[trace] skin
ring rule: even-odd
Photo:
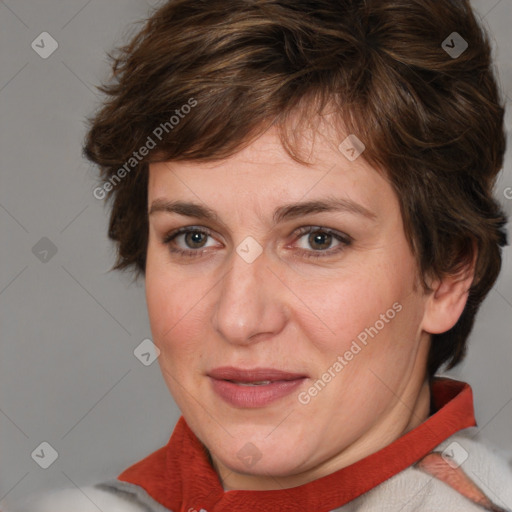
[[[146,295],[153,340],[160,350],[159,362],[165,382],[193,432],[208,449],[224,489],[268,490],[299,486],[343,468],[384,447],[425,420],[429,413],[429,390],[425,372],[431,333],[446,331],[454,325],[463,310],[472,276],[431,281],[432,292],[425,294],[419,285],[417,266],[404,234],[398,200],[388,180],[361,157],[351,163],[337,148],[341,138],[327,128],[319,127],[314,137],[304,137],[311,163],[310,167],[292,160],[282,147],[274,128],[232,157],[215,163],[166,162],[149,165],[148,205],[157,200],[192,201],[215,210],[218,221],[191,218],[163,211],[151,212],[146,272]],[[308,375],[298,390],[268,406],[252,409],[231,406],[213,391],[207,372],[221,366],[274,368]],[[273,209],[288,203],[321,199],[328,196],[349,199],[372,211],[374,219],[348,212],[325,212],[309,214],[272,225]],[[397,302],[402,308],[306,405],[298,400],[349,348],[360,333],[374,324]],[[244,260],[235,250],[250,235],[264,250],[251,264]],[[185,226],[210,230],[211,235],[180,236],[165,245],[166,234]],[[261,458],[250,467],[236,455],[250,441]],[[309,234],[296,234],[302,226],[314,226],[325,237],[316,242]],[[322,232],[323,227],[352,237],[348,246]],[[190,257],[170,252],[171,248],[195,251],[200,256]],[[308,258],[306,254],[323,253],[324,257]]]

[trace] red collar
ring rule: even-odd
[[[423,423],[379,451],[349,466],[307,484],[289,489],[266,491],[224,491],[215,471],[209,462],[204,448],[181,416],[168,443],[168,444],[125,470],[118,476],[118,480],[140,485],[155,500],[175,512],[204,509],[210,512],[226,512],[236,510],[240,512],[259,510],[277,510],[299,512],[314,510],[321,512],[331,511],[344,505],[415,463],[431,451],[443,441],[458,431],[475,425],[472,390],[468,384],[445,378],[436,378],[431,385],[433,414]]]

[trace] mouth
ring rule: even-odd
[[[306,374],[293,373],[271,368],[242,369],[231,367],[215,368],[207,374],[211,381],[213,391],[224,401],[237,408],[253,408],[264,407],[290,394],[300,386],[308,378]]]

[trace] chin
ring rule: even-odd
[[[252,465],[240,460],[236,455],[226,459],[220,459],[223,465],[233,472],[247,476],[277,478],[284,478],[293,476],[302,472],[297,466],[298,460],[294,457],[284,458],[278,453],[274,452],[271,457],[267,457],[263,456]]]
[[[232,471],[242,474],[260,476],[287,477],[304,471],[305,460],[303,460],[307,453],[303,442],[290,436],[283,435],[272,440],[266,439],[268,432],[260,436],[240,437],[235,441],[231,438],[223,448],[212,450],[216,458]]]

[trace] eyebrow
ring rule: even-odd
[[[325,212],[344,212],[365,217],[372,220],[377,219],[377,215],[360,204],[348,199],[329,197],[324,199],[311,201],[285,204],[279,207],[274,211],[273,218],[274,224],[304,216],[310,214]],[[177,201],[171,201],[163,199],[156,199],[151,205],[148,215],[160,212],[173,213],[189,217],[193,217],[198,219],[219,222],[219,218],[215,211],[206,206],[191,202]]]

